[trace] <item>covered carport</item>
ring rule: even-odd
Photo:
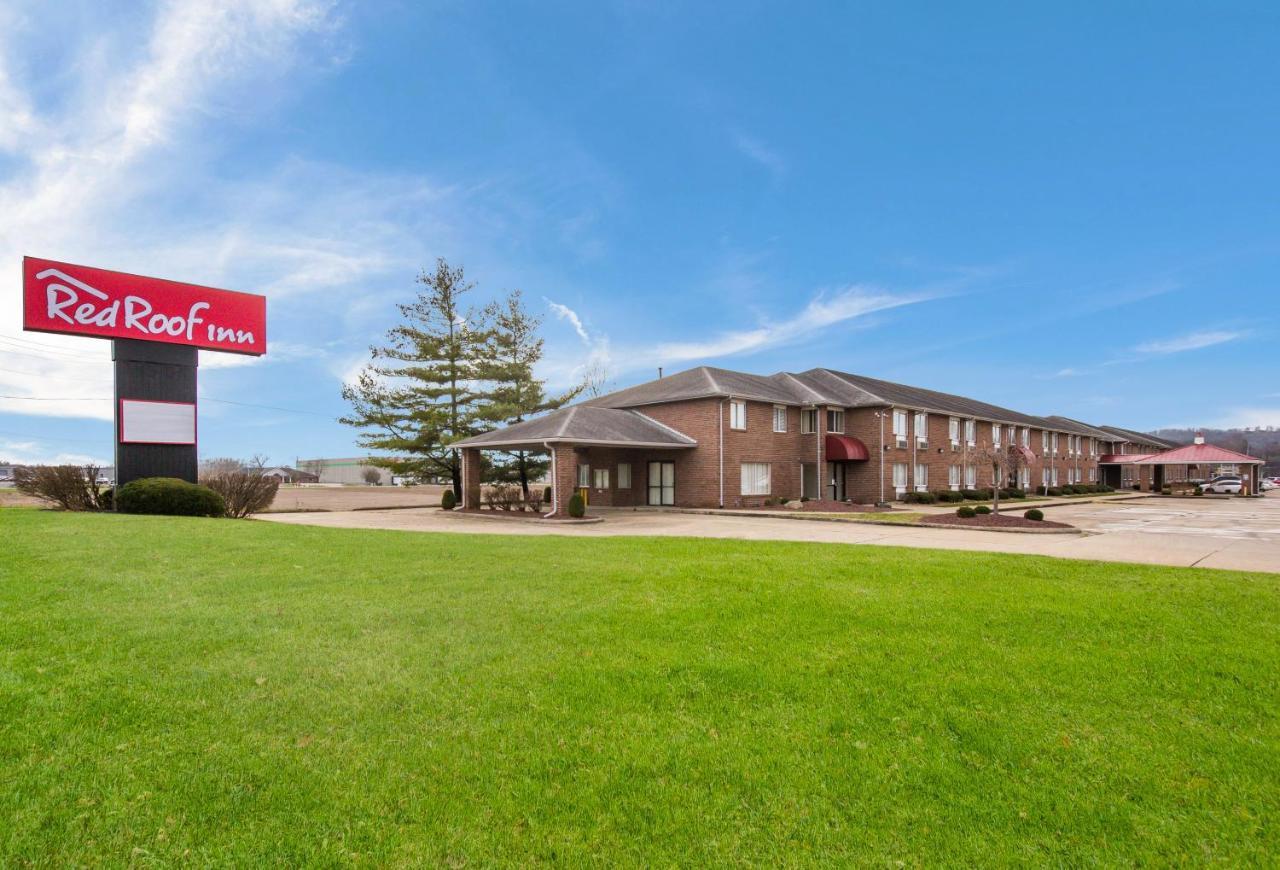
[[[1240,476],[1248,493],[1257,493],[1259,472],[1265,460],[1228,449],[1204,443],[1199,437],[1196,443],[1149,456],[1135,463],[1136,466],[1152,468],[1152,491],[1159,491],[1165,482],[1167,469],[1172,466],[1197,467],[1206,478],[1226,467],[1234,469]]]

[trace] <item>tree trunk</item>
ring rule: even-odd
[[[453,491],[458,504],[462,504],[463,493],[462,476],[462,471],[460,465],[455,463],[451,469],[451,478]]]
[[[1000,481],[1000,469],[998,466],[993,468],[993,480],[995,483],[993,490],[993,515],[999,515]]]
[[[525,501],[527,502],[529,498],[529,490],[528,467],[527,455],[525,451],[521,451],[517,452],[518,462],[519,481]]]

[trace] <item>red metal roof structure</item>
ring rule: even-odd
[[[824,443],[824,449],[827,461],[864,461],[869,459],[869,451],[863,442],[855,437],[837,434],[827,434]]]
[[[1208,444],[1193,444],[1145,457],[1133,464],[1152,465],[1218,463],[1249,464],[1264,465],[1264,460],[1245,454]]]

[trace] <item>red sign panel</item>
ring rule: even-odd
[[[266,297],[34,258],[23,258],[24,330],[163,342],[252,355],[263,355],[266,350]]]

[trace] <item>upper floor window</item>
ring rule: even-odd
[[[817,432],[818,424],[818,413],[817,409],[802,409],[800,416],[802,434],[812,434]]]
[[[948,423],[949,438],[953,446],[958,444],[960,440],[960,418],[950,417]]]
[[[1051,434],[1051,452],[1056,455],[1059,447],[1059,433],[1055,432]]]
[[[1021,446],[1029,448],[1030,442],[1030,427],[1023,427],[1021,431]]]
[[[734,429],[743,430],[747,429],[746,406],[745,401],[739,400],[731,400],[730,405],[730,427]]]
[[[905,447],[908,431],[908,415],[906,410],[894,409],[892,413],[893,434],[898,447]]]
[[[843,410],[827,409],[827,429],[829,432],[840,433],[844,433],[844,419],[845,413]]]
[[[974,446],[976,442],[976,420],[972,419],[965,419],[965,440],[968,446]]]
[[[784,433],[787,431],[787,408],[784,406],[774,406],[773,411],[773,432]]]
[[[918,447],[927,447],[928,439],[928,422],[927,413],[923,412],[916,412],[914,416],[913,426],[913,430],[916,441]]]
[[[1042,430],[1041,447],[1042,453],[1047,453],[1049,448],[1049,434],[1047,430]]]
[[[992,445],[998,448],[1001,444],[1002,432],[1002,425],[994,422],[991,427],[992,433]]]

